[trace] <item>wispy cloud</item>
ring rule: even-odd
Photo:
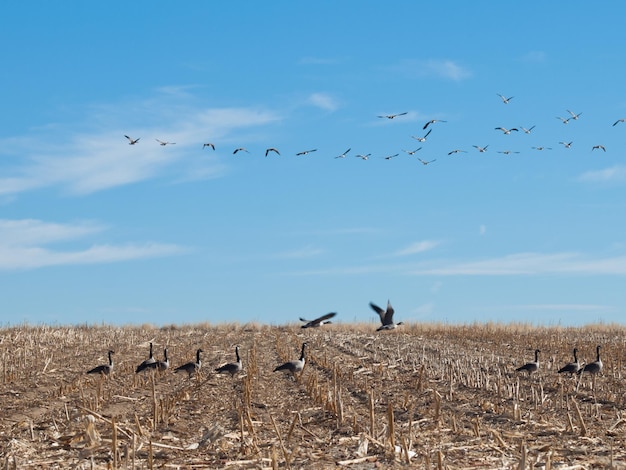
[[[307,102],[312,105],[327,111],[334,111],[338,109],[339,105],[338,100],[331,95],[327,93],[317,92],[319,93],[314,93],[309,96]]]
[[[172,180],[181,180],[218,177],[226,170],[215,155],[207,154],[201,158],[186,158],[191,152],[196,153],[209,138],[213,143],[228,140],[235,130],[265,126],[282,118],[272,111],[249,108],[198,108],[187,102],[194,101],[185,97],[187,90],[172,87],[160,91],[158,96],[141,102],[119,105],[104,105],[92,108],[84,120],[90,124],[61,125],[56,124],[40,129],[28,136],[16,136],[0,141],[0,147],[12,166],[5,164],[0,182],[0,195],[11,195],[48,187],[60,187],[73,194],[87,194],[122,185],[134,183],[166,174],[171,175]],[[144,117],[139,125],[130,123],[124,128],[120,128],[120,122],[128,122],[130,118],[124,117],[124,110],[128,115]],[[141,140],[135,145],[129,146],[124,134]],[[159,146],[155,139],[177,143],[165,147]]]
[[[70,250],[54,250],[45,246],[56,243],[65,243],[86,237],[105,230],[104,226],[91,222],[83,222],[68,224],[50,223],[32,219],[14,220],[1,219],[0,224],[0,270],[32,269],[51,266],[107,263],[174,255],[185,251],[182,247],[175,245],[150,242],[135,244],[112,245],[108,244],[93,244],[85,248],[78,248]]]
[[[307,246],[302,248],[276,253],[273,255],[269,255],[273,258],[286,259],[299,259],[315,257],[325,253],[325,250],[311,246]]]
[[[412,243],[412,244],[393,253],[392,256],[402,257],[421,253],[431,250],[440,245],[440,242],[435,240],[425,240]]]
[[[427,59],[423,60],[415,59],[407,59],[391,67],[394,72],[400,73],[411,78],[421,78],[425,77],[442,78],[455,81],[460,81],[471,77],[472,75],[468,69],[454,61],[449,59]]]
[[[620,165],[616,165],[611,167],[600,170],[589,171],[582,174],[578,177],[579,181],[590,183],[622,183],[626,182],[626,166]]]

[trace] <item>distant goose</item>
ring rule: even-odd
[[[619,123],[623,123],[626,122],[626,118],[622,118],[617,120],[613,123],[613,126],[615,126]]]
[[[394,329],[398,326],[403,324],[402,322],[396,323],[393,322],[394,309],[391,305],[389,299],[385,310],[384,310],[372,302],[369,303],[370,307],[379,315],[382,325],[377,329],[377,331]]]
[[[419,158],[418,159],[423,165],[427,165],[431,163],[436,161],[436,159],[430,160],[423,160]]]
[[[509,104],[509,101],[515,97],[512,96],[508,98],[507,98],[504,96],[498,93],[497,94],[501,99],[504,104]]]
[[[455,149],[453,150],[449,152],[448,151],[448,155],[450,155],[458,153],[468,153],[464,150],[459,149]]]
[[[403,149],[403,151],[409,155],[413,155],[417,152],[423,148],[421,147],[418,148],[414,150],[408,151]]]
[[[275,148],[267,148],[265,152],[265,157],[267,157],[269,153],[270,152],[274,152],[278,155],[280,155],[280,152]]]
[[[444,120],[434,119],[433,119],[425,123],[424,127],[423,125],[423,130],[424,130],[430,125],[439,122],[448,122]]]
[[[307,150],[296,153],[296,156],[300,156],[309,154],[310,153],[315,152],[318,150],[316,149],[310,149],[312,150]]]
[[[243,147],[238,147],[240,148],[236,148],[233,152],[233,154],[235,154],[241,151],[248,153],[250,152],[245,148]]]
[[[592,147],[592,151],[596,149],[599,149],[604,151],[605,152],[606,152],[606,148],[602,145],[596,145]]]
[[[562,144],[565,148],[569,149],[573,143],[573,141],[567,142],[562,142],[562,141],[558,143]]]
[[[550,147],[546,147],[540,146],[538,147],[531,147],[534,149],[539,151],[546,150],[552,150],[552,148]]]
[[[503,151],[498,151],[498,153],[504,154],[508,155],[513,153],[518,154],[521,152],[517,151],[505,150]]]
[[[386,159],[384,160],[389,160],[398,156],[399,154],[397,153],[392,155],[388,155],[382,158]]]
[[[577,114],[569,110],[565,110],[571,115],[571,119],[578,120],[579,116],[583,113],[582,112]]]
[[[139,373],[149,368],[152,364],[156,363],[156,361],[153,356],[153,344],[154,343],[150,342],[149,349],[149,357],[137,366],[136,371],[136,373]]]
[[[432,129],[430,129],[423,137],[411,136],[411,137],[420,142],[425,142],[428,136],[432,131]]]
[[[536,348],[535,353],[535,358],[534,362],[529,362],[516,369],[517,372],[524,372],[524,371],[528,372],[529,377],[533,372],[536,372],[539,368],[538,353],[539,355],[540,350]]]
[[[175,145],[176,143],[174,142],[162,141],[158,139],[154,139],[162,146],[171,145]]]
[[[517,128],[513,128],[509,129],[502,127],[496,127],[495,130],[500,130],[506,135],[510,135],[512,131],[516,131],[517,133],[518,129]]]
[[[558,116],[555,118],[562,120],[560,121],[564,124],[568,124],[569,120],[573,118],[569,117],[571,118],[563,118]]]
[[[299,359],[287,362],[281,365],[276,367],[273,372],[279,371],[290,374],[295,378],[295,374],[302,371],[304,367],[305,363],[305,348],[307,344],[305,341],[302,345],[301,354]]]
[[[568,373],[572,375],[578,372],[581,366],[581,365],[577,357],[577,348],[573,348],[573,353],[574,361],[569,363],[568,363],[558,370],[558,373]]]
[[[216,372],[221,374],[224,373],[229,373],[233,377],[242,370],[242,362],[239,353],[239,346],[236,346],[235,350],[236,356],[236,361],[229,363],[223,365],[215,369]]]
[[[408,112],[403,112],[401,113],[385,115],[380,115],[377,117],[382,118],[393,119],[399,116],[402,116],[408,114]]]
[[[124,135],[129,141],[129,145],[135,145],[140,139],[141,138],[134,139],[128,136],[129,135]]]
[[[478,145],[474,145],[472,146],[478,150],[478,151],[482,153],[486,152],[489,145],[487,145],[483,147],[477,146]]]
[[[335,317],[337,312],[332,312],[310,321],[300,317],[300,321],[307,322],[300,327],[302,328],[319,327],[323,325],[333,323],[329,319]]]
[[[203,145],[203,149],[207,147],[209,147],[213,149],[214,151],[215,149],[215,145],[212,143],[204,143]]]
[[[602,371],[603,365],[600,356],[600,352],[601,346],[597,344],[596,350],[597,356],[595,361],[587,364],[576,372],[580,375],[586,373],[593,374],[591,375],[596,375]]]
[[[356,155],[355,156],[355,157],[360,158],[363,160],[368,160],[370,155],[372,154],[361,155],[363,154],[358,154]]]
[[[350,152],[351,148],[348,149],[343,153],[335,157],[336,158],[345,158],[348,153]]]
[[[114,354],[114,350],[108,350],[108,364],[99,365],[87,371],[87,374],[100,374],[109,375],[113,368],[112,354]]]
[[[163,361],[158,361],[155,363],[149,366],[149,367],[154,368],[162,372],[168,369],[170,364],[169,362],[168,353],[168,349],[164,347],[163,355],[164,353],[164,357]]]
[[[182,365],[176,368],[174,372],[177,373],[183,371],[188,373],[189,379],[194,374],[200,371],[201,365],[201,360],[200,355],[203,351],[202,349],[198,349],[196,353],[196,362],[189,362]]]
[[[529,128],[526,128],[522,126],[520,126],[520,130],[521,128],[526,134],[530,134],[535,127],[535,125],[534,125]]]

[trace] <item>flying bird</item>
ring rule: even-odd
[[[129,135],[124,135],[129,141],[129,145],[133,145],[137,144],[140,139],[141,138],[134,139],[128,136]]]
[[[606,148],[602,145],[595,145],[592,147],[592,151],[596,149],[600,149],[604,151],[605,152],[606,152]]]
[[[418,159],[423,165],[427,165],[431,163],[436,161],[436,159],[435,159],[428,161],[423,160],[419,158]]]
[[[516,131],[517,133],[518,129],[517,128],[513,128],[509,129],[502,127],[496,127],[495,130],[501,130],[504,134],[509,135],[512,131]]]
[[[556,118],[562,120],[560,121],[564,124],[568,124],[568,123],[571,118],[572,117],[568,118],[565,118],[557,116]]]
[[[297,156],[305,155],[310,153],[315,152],[318,150],[316,149],[310,149],[312,150],[307,150],[296,153],[296,157]]]
[[[212,143],[207,143],[203,144],[203,149],[207,147],[209,147],[213,149],[214,151],[215,149],[215,145]]]
[[[450,155],[458,153],[468,153],[464,150],[459,149],[455,149],[453,150],[449,152],[448,151],[448,155]]]
[[[570,110],[565,110],[571,115],[571,119],[578,120],[579,116],[583,113],[582,112],[577,114],[573,112]]]
[[[301,317],[300,316],[300,321],[307,322],[300,327],[302,328],[319,327],[323,325],[333,323],[329,320],[335,316],[336,316],[336,312],[331,312],[317,318],[313,320],[307,320]]]
[[[425,123],[425,125],[423,127],[424,131],[430,124],[433,124],[437,122],[448,122],[444,120],[433,119]]]
[[[403,149],[403,151],[409,155],[413,155],[417,152],[423,148],[421,147],[418,148],[414,150],[410,151],[408,151]]]
[[[391,305],[389,299],[387,305],[386,310],[384,310],[372,302],[369,303],[370,307],[379,315],[382,325],[377,329],[377,331],[394,329],[398,326],[402,325],[402,322],[396,323],[393,322],[394,309]]]
[[[246,149],[242,147],[240,147],[236,149],[233,152],[233,154],[235,154],[241,151],[243,151],[247,153],[248,153],[250,152]]]
[[[268,148],[267,150],[266,148],[265,154],[266,158],[268,156],[269,152],[274,152],[279,155],[280,155],[279,151],[275,148]]]
[[[613,123],[613,126],[615,126],[619,123],[623,123],[626,122],[626,118],[622,118],[620,119],[619,119]]]
[[[402,116],[408,114],[408,112],[403,112],[401,113],[385,115],[380,115],[377,117],[382,118],[393,119],[399,116]]]
[[[568,149],[572,147],[571,146],[573,142],[574,141],[566,142],[560,141],[562,142],[558,142],[561,144],[566,148]]]
[[[522,126],[520,126],[520,130],[521,128],[526,134],[530,134],[535,127],[535,125],[534,125],[529,128],[526,128]]]
[[[517,151],[506,150],[502,151],[499,151],[497,152],[503,154],[508,155],[513,153],[518,154],[521,152]]]
[[[533,147],[531,148],[535,149],[539,151],[546,150],[552,150],[552,148],[550,147],[546,147],[541,146],[537,147]]]
[[[350,152],[351,148],[350,148],[345,151],[345,152],[341,154],[334,158],[345,158],[348,153]]]
[[[425,142],[428,136],[432,131],[432,129],[431,129],[422,137],[410,136],[420,142]]]
[[[487,145],[483,147],[477,146],[478,145],[473,145],[478,151],[482,153],[486,152],[489,145]]]
[[[500,97],[504,104],[509,104],[509,101],[515,97],[512,96],[508,98],[498,93],[496,94]]]
[[[355,157],[360,158],[363,160],[368,160],[370,155],[372,154],[361,155],[363,154],[358,154],[356,155],[355,156]]]
[[[177,144],[174,142],[162,141],[158,139],[154,139],[162,146],[171,145]]]
[[[388,155],[382,158],[385,158],[383,159],[389,160],[393,158],[398,156],[399,154],[397,153],[392,155]]]

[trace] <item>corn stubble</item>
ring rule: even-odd
[[[318,329],[300,329],[298,325],[275,327],[251,324],[120,327],[79,327],[23,326],[0,329],[1,385],[4,418],[0,422],[0,468],[219,468],[232,465],[238,468],[328,468],[336,465],[357,468],[416,466],[420,468],[619,468],[626,467],[626,393],[625,381],[626,328],[614,325],[593,325],[582,328],[537,327],[521,324],[486,324],[464,325],[415,324],[396,331],[376,333],[373,325],[328,325]],[[152,371],[138,378],[133,368],[145,358],[145,341],[153,341],[158,351],[167,346],[173,367],[188,361],[200,347],[204,350],[202,370],[198,376]],[[604,369],[600,376],[560,375],[555,372],[570,359],[572,347],[577,347],[582,360],[593,362],[597,343],[602,345]],[[309,343],[304,370],[293,377],[272,372],[277,365],[298,357],[302,342]],[[244,368],[236,377],[212,372],[232,351],[239,344]],[[116,367],[110,376],[86,376],[85,371],[102,361],[109,349],[115,350]],[[542,351],[539,371],[530,375],[513,372],[531,356],[535,348]]]

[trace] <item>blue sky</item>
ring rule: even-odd
[[[0,16],[0,49],[4,73],[0,74],[0,289],[3,323],[180,323],[237,321],[279,324],[336,311],[340,322],[377,322],[367,303],[393,302],[397,320],[450,322],[519,321],[550,325],[578,325],[594,322],[624,322],[626,307],[626,131],[625,52],[622,22],[626,5],[550,2],[494,6],[493,2],[186,2],[182,5],[159,1],[54,4],[40,1],[6,3]],[[407,112],[391,120],[377,116]],[[520,129],[507,135],[495,127]],[[124,135],[141,139],[131,146]],[[497,94],[512,98],[506,105]],[[274,146],[281,154],[264,153]],[[162,146],[155,139],[176,144]]]

